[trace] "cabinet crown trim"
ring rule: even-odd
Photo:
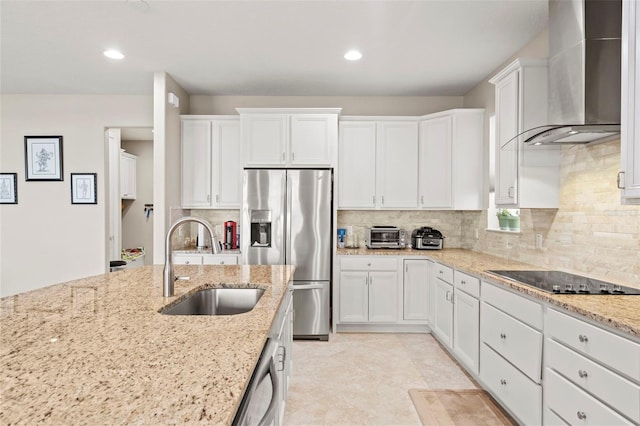
[[[335,114],[339,115],[343,108],[236,108],[236,111],[241,114]]]
[[[239,120],[240,116],[238,115],[180,115],[181,120]]]
[[[548,66],[548,59],[536,59],[518,58],[512,62],[499,72],[490,79],[489,78],[489,83],[496,84],[509,74],[518,69],[526,67],[544,67]]]

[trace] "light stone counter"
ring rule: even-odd
[[[544,268],[520,262],[463,249],[421,250],[409,249],[338,249],[337,254],[342,255],[387,256],[425,256],[440,263],[505,286],[551,304],[583,316],[618,331],[631,335],[637,340],[640,336],[640,295],[629,296],[581,295],[558,295],[547,293],[488,272],[488,270],[543,270]],[[614,281],[618,284],[638,288],[637,284]],[[603,277],[599,279],[613,281]]]
[[[230,424],[254,369],[293,272],[290,266],[176,266],[176,275],[190,275],[190,281],[177,281],[174,298],[162,298],[162,266],[149,266],[86,278],[0,299],[0,424],[32,424],[38,422],[53,424],[180,424],[201,421],[207,424]],[[251,312],[231,316],[164,316],[157,311],[199,288],[223,286],[266,288],[265,293]]]

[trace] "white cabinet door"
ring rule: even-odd
[[[622,99],[621,122],[621,170],[619,185],[622,189],[622,201],[626,204],[640,204],[640,56],[639,52],[640,46],[640,6],[637,1],[623,0],[622,61]]]
[[[403,317],[406,320],[427,320],[428,300],[429,260],[409,260],[404,260],[403,303],[404,308]]]
[[[453,116],[445,116],[420,122],[420,159],[419,163],[420,179],[420,208],[453,208],[452,191],[453,187],[452,176],[452,136]]]
[[[120,159],[120,181],[121,199],[129,199],[133,200],[136,199],[136,185],[137,181],[136,177],[137,169],[137,156],[122,152]]]
[[[518,145],[513,142],[506,147],[502,147],[512,138],[518,134],[519,126],[518,112],[519,108],[518,102],[519,96],[519,82],[520,72],[515,70],[499,82],[495,87],[496,97],[495,113],[496,117],[496,162],[495,203],[501,205],[517,204]]]
[[[393,271],[375,271],[369,273],[369,313],[368,318],[369,322],[397,322],[397,290],[398,292],[397,272]]]
[[[389,121],[382,121],[377,124],[376,196],[378,200],[378,206],[384,208],[416,208],[418,204],[418,126],[417,122]]]
[[[429,326],[433,329],[435,326],[436,298],[436,292],[435,285],[437,281],[437,270],[434,262],[429,262],[428,269],[428,312],[427,317]]]
[[[212,130],[212,148],[213,154],[211,171],[212,181],[212,207],[221,208],[240,208],[241,202],[241,161],[240,124],[238,120],[214,120],[211,122]]]
[[[435,290],[435,306],[434,325],[433,330],[443,343],[450,348],[452,347],[453,327],[453,306],[452,302],[453,298],[453,286],[445,282],[440,279],[436,279],[434,288]]]
[[[340,321],[346,323],[353,322],[359,323],[368,321],[368,300],[369,276],[367,272],[359,271],[348,271],[344,272],[340,272],[340,298],[339,302],[340,306]]]
[[[454,311],[453,350],[455,354],[473,373],[478,374],[479,370],[479,300],[461,291],[456,290],[454,296]]]
[[[204,119],[202,120],[182,120],[182,127],[182,207],[188,208],[211,207],[211,120]]]
[[[376,172],[375,166],[376,160],[376,123],[371,121],[343,121],[339,126],[338,191],[338,207],[343,209],[352,208],[375,208]]]
[[[301,114],[290,116],[290,147],[288,157],[289,164],[294,165],[308,166],[311,165],[328,167],[332,165],[332,157],[336,139],[337,115],[321,114]]]
[[[284,114],[243,114],[241,118],[244,159],[245,166],[283,166],[286,162],[289,130],[288,123],[288,116]]]

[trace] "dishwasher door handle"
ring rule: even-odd
[[[277,413],[276,409],[279,402],[280,386],[276,365],[272,356],[269,363],[269,369],[267,374],[269,374],[271,379],[272,387],[272,395],[270,403],[262,419],[258,423],[259,426],[263,426],[269,425],[275,423],[275,417]]]
[[[305,290],[322,289],[324,288],[324,284],[304,284],[302,285],[294,285],[293,288],[294,292],[297,290]]]

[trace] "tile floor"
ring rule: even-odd
[[[330,335],[329,342],[307,341],[294,341],[293,372],[288,394],[284,422],[285,426],[306,425],[420,425],[420,421],[408,394],[410,388],[431,389],[473,389],[478,388],[430,334],[368,334],[340,333]]]

